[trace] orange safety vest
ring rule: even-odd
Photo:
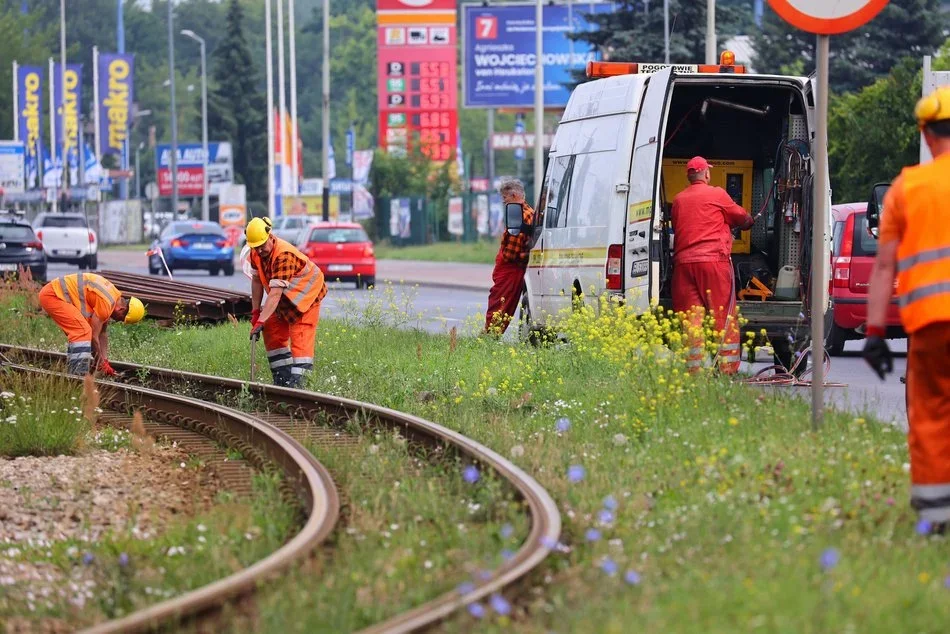
[[[898,298],[902,321],[907,332],[912,333],[932,323],[950,321],[950,208],[950,180],[947,176],[950,165],[950,155],[944,155],[927,164],[905,168],[894,186],[902,189],[898,193],[903,201],[903,232],[897,252]],[[889,195],[885,202],[885,214],[889,202],[895,198]]]
[[[288,282],[288,287],[283,289],[283,297],[290,301],[299,312],[306,313],[315,303],[323,299],[327,292],[323,272],[306,256],[287,241],[277,238],[275,246],[270,257],[274,259],[285,253],[289,252],[304,263],[302,270]],[[256,250],[252,249],[250,253],[251,264],[257,271],[260,280],[265,289],[269,288],[270,280],[265,277],[261,263],[260,257]]]
[[[91,305],[100,301],[105,302],[109,307],[110,314],[114,310],[116,302],[121,298],[121,292],[107,279],[99,275],[91,273],[76,273],[57,278],[50,282],[56,296],[78,308],[86,319],[91,319],[93,312]]]

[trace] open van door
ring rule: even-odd
[[[650,300],[659,297],[661,208],[659,210],[659,199],[663,133],[665,128],[668,110],[667,106],[672,82],[672,66],[651,75],[646,86],[638,112],[631,167],[623,262],[624,272],[624,292],[626,301],[642,310],[648,309]]]
[[[817,178],[812,180],[813,186],[812,198],[813,204],[817,205],[820,196],[825,196],[827,216],[823,228],[813,227],[813,231],[823,230],[823,256],[825,262],[830,262],[834,223],[831,212],[832,200],[832,195],[830,175],[830,160],[825,161],[825,181],[828,185],[827,191],[823,192],[817,191]],[[804,88],[806,111],[806,117],[809,133],[809,145],[813,158],[817,153],[817,148],[814,141],[817,124],[816,110],[817,94],[817,74],[814,70],[808,77],[808,83]],[[821,281],[823,292],[823,301],[819,310],[812,309],[809,318],[813,317],[820,318],[830,308],[829,286],[831,279],[831,268],[826,266],[825,279]]]

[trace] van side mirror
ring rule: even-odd
[[[506,229],[510,235],[515,236],[520,235],[524,223],[522,203],[507,203],[505,207]]]
[[[875,238],[877,238],[884,198],[891,184],[882,182],[874,185],[870,198],[867,203],[866,218],[869,233]]]

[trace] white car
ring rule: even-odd
[[[84,215],[77,213],[43,213],[38,215],[32,224],[38,239],[42,242],[44,251],[49,262],[64,262],[78,265],[80,269],[94,269],[98,267],[97,253],[98,249],[98,240],[95,231],[90,228]]]

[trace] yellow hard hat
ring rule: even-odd
[[[247,245],[252,248],[258,247],[266,242],[270,233],[271,227],[270,219],[254,218],[248,223],[245,232],[247,240]]]
[[[918,101],[915,108],[915,114],[919,126],[922,127],[930,123],[950,119],[950,87],[940,87]]]
[[[146,311],[143,303],[138,298],[132,297],[129,300],[128,311],[124,321],[127,324],[135,324],[145,317]]]

